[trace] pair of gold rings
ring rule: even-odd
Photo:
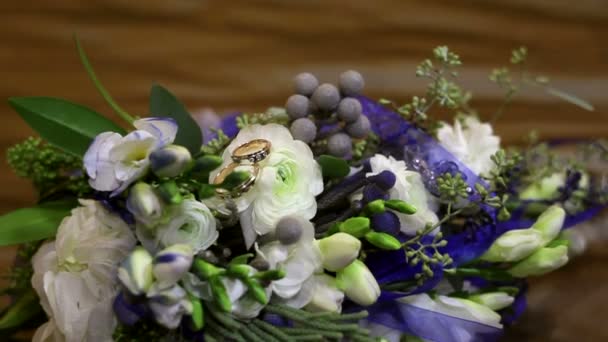
[[[232,153],[231,158],[234,161],[222,169],[214,178],[213,183],[217,185],[223,183],[227,176],[237,169],[243,169],[243,171],[249,171],[250,177],[230,190],[221,188],[216,188],[216,194],[220,197],[224,198],[229,197],[233,198],[238,197],[251,189],[255,182],[259,173],[259,167],[258,163],[266,159],[270,152],[271,145],[270,141],[263,139],[255,139],[241,145],[236,148]]]

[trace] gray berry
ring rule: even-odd
[[[347,134],[343,133],[338,133],[331,136],[328,140],[328,146],[327,144],[329,154],[330,154],[336,157],[346,157],[352,153],[352,140]]]
[[[340,100],[340,95],[338,90],[335,86],[331,84],[325,83],[316,88],[316,89],[312,95],[311,99],[318,107],[320,109],[324,111],[333,111],[337,106]]]
[[[295,94],[289,97],[285,104],[286,111],[290,118],[293,120],[304,117],[309,114],[309,108],[310,102],[308,98],[302,95]]]
[[[319,84],[319,83],[316,77],[310,73],[301,73],[297,75],[294,79],[294,83],[295,93],[309,97],[311,96]]]
[[[348,70],[340,75],[339,82],[340,91],[341,91],[343,95],[348,96],[355,96],[360,95],[363,89],[365,84],[362,76],[359,72],[352,70]]]
[[[344,98],[339,103],[337,112],[340,119],[348,123],[355,122],[361,115],[362,111],[362,107],[358,99],[352,98]]]
[[[291,217],[284,217],[277,223],[276,228],[276,237],[279,242],[284,245],[288,245],[293,244],[299,241],[302,235],[303,229],[301,222],[297,218]]]
[[[310,143],[315,139],[317,131],[317,127],[313,121],[307,118],[301,118],[292,122],[290,129],[290,131],[294,139],[300,140],[306,143]]]
[[[346,130],[349,135],[355,138],[365,138],[370,131],[371,127],[369,120],[366,116],[360,114],[360,117],[354,122],[346,126]]]

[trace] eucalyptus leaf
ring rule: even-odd
[[[174,143],[186,147],[192,155],[198,155],[203,141],[201,129],[197,123],[192,117],[183,104],[170,92],[165,88],[160,85],[153,85],[150,92],[150,97],[149,110],[152,115],[158,117],[169,117],[174,119],[179,127],[176,138]]]
[[[55,202],[50,202],[29,208],[22,208],[1,216],[0,217],[0,246],[24,243],[54,237],[61,222],[70,212],[76,205],[75,201],[57,201]]]
[[[111,131],[124,134],[124,130],[110,120],[88,108],[62,99],[49,97],[14,97],[9,99],[9,103],[24,120],[48,142],[66,152],[82,157],[95,137],[102,132]]]
[[[343,159],[342,159],[328,155],[321,155],[317,160],[322,170],[323,177],[328,178],[342,178],[347,176],[350,172],[350,168],[348,163]]]

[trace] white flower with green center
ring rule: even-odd
[[[317,207],[315,197],[323,191],[323,181],[320,167],[314,158],[313,154],[308,145],[301,141],[293,139],[288,129],[278,124],[250,125],[241,130],[237,136],[225,150],[223,154],[224,163],[209,176],[211,182],[221,169],[233,162],[231,156],[234,150],[239,146],[256,139],[265,139],[271,143],[270,153],[265,159],[258,163],[259,171],[255,184],[248,192],[235,199],[240,216],[244,234],[249,246],[254,242],[256,235],[262,235],[273,233],[277,222],[280,218],[294,214],[306,219],[312,219],[316,213]]]
[[[500,149],[500,138],[493,134],[493,130],[491,125],[486,123],[480,123],[478,119],[469,115],[462,120],[456,119],[454,126],[444,123],[442,127],[437,131],[437,138],[442,146],[451,153],[459,160],[477,174],[486,174],[495,166],[490,158],[494,154]]]

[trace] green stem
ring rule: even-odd
[[[97,77],[84,50],[81,45],[78,37],[74,34],[74,39],[78,52],[81,61],[87,73],[97,89],[104,99],[108,104],[117,114],[119,116],[128,123],[132,125],[134,118],[117,104],[114,100],[110,94],[101,83]]]

